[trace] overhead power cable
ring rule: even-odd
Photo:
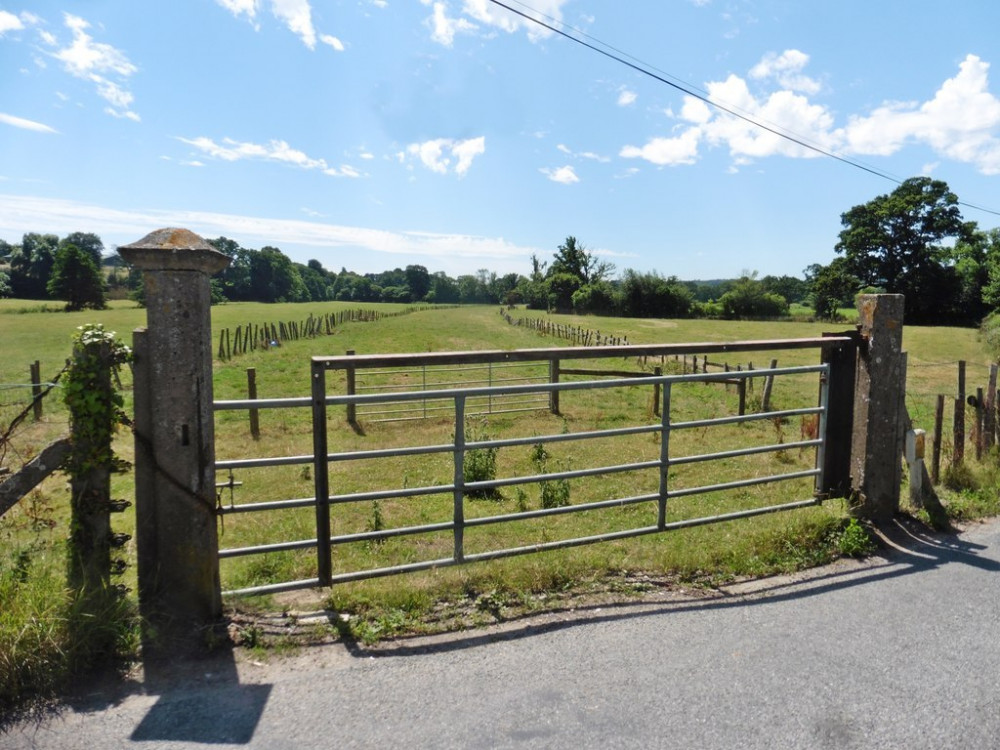
[[[635,57],[575,28],[542,13],[523,3],[512,1],[531,11],[532,15],[500,0],[489,0],[493,5],[497,6],[648,77],[665,84],[714,108],[801,147],[899,185],[904,181],[876,168],[838,154],[808,141],[803,137],[762,121],[738,110],[738,108],[715,101],[704,91],[675,77],[661,71]],[[1000,211],[959,200],[957,204],[1000,217]]]

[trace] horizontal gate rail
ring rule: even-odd
[[[318,528],[329,528],[328,515],[345,503],[402,498],[414,499],[431,495],[452,495],[456,499],[452,521],[335,535],[320,533],[316,538],[220,550],[221,558],[316,548],[320,555],[318,577],[240,589],[227,594],[271,593],[505,557],[631,537],[815,505],[821,501],[829,364],[681,375],[630,376],[596,381],[569,381],[462,388],[326,395],[319,374],[329,367],[329,358],[313,358],[314,398],[299,399],[245,400],[216,402],[215,409],[284,408],[313,407],[315,428],[326,432],[326,406],[441,401],[455,416],[455,443],[345,452],[322,452],[316,455],[218,461],[217,469],[230,469],[314,463],[317,497],[222,506],[223,515],[316,507]],[[503,395],[645,387],[663,388],[664,407],[658,423],[563,434],[465,441],[465,408],[470,399]],[[464,481],[464,457],[469,451],[639,435],[660,434],[661,454],[659,459],[478,481]],[[670,421],[671,389],[680,383],[818,374],[820,383],[820,404],[815,406],[674,422]],[[601,476],[631,472],[659,472],[660,491],[632,496],[465,519],[463,502],[469,493],[521,485]],[[659,504],[657,524],[577,538],[465,554],[463,542],[464,529],[645,503]],[[426,455],[453,454],[455,478],[452,483],[329,495],[327,471],[331,463]],[[672,456],[669,448],[671,432],[714,426],[742,424],[758,420],[782,420],[796,416],[817,418],[816,439],[751,446],[692,455]],[[328,563],[331,548],[348,543],[369,542],[436,532],[452,532],[455,549],[450,557],[379,568],[334,574]],[[668,487],[669,467],[806,448],[816,448],[816,468],[690,487]],[[679,520],[667,520],[666,512],[669,499],[808,478],[815,480],[812,498]],[[762,343],[769,349],[814,347],[837,344],[841,339],[831,337]],[[678,351],[744,351],[752,349],[743,342],[706,350],[697,345],[678,346]],[[602,347],[601,356],[616,348],[630,352],[648,347]],[[402,355],[376,355],[373,359],[388,360]],[[355,366],[365,357],[349,357]],[[595,358],[594,349],[586,349],[587,357]],[[441,354],[437,357],[446,361],[454,354]],[[559,357],[573,349],[558,349]],[[316,447],[327,445],[324,435]],[[519,356],[526,352],[507,352]]]
[[[594,347],[560,347],[545,349],[487,350],[463,352],[434,352],[415,354],[384,354],[312,357],[313,363],[325,369],[352,369],[397,367],[419,365],[472,364],[490,362],[537,362],[567,359],[599,359],[671,356],[698,353],[703,354],[835,348],[854,344],[855,340],[848,336],[830,336],[828,337],[727,342],[712,342]],[[723,375],[731,377],[736,373],[730,372]]]

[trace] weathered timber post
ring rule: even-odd
[[[549,361],[549,382],[555,384],[559,382],[560,378],[560,361],[554,358]],[[554,415],[560,415],[560,394],[558,390],[552,390],[549,394],[549,410]]]
[[[249,411],[249,422],[251,435],[254,440],[260,440],[259,410],[252,407]],[[248,400],[257,400],[256,368],[247,368],[247,378]]]
[[[877,521],[889,520],[898,509],[901,480],[901,454],[904,420],[900,407],[903,403],[905,362],[902,346],[904,299],[902,295],[877,294],[858,297],[859,330],[866,343],[859,351],[854,407],[855,420],[851,458],[852,490],[857,502],[856,512],[862,516]]]
[[[112,531],[110,521],[113,415],[113,393],[111,381],[112,354],[109,342],[85,343],[74,346],[74,356],[79,363],[90,358],[95,363],[84,372],[88,373],[85,384],[88,398],[107,407],[96,414],[70,403],[73,450],[71,454],[71,508],[72,514],[68,576],[70,586],[92,605],[105,595],[110,583]],[[90,611],[101,611],[98,607]]]
[[[351,396],[356,395],[356,369],[352,366],[348,366],[345,371],[346,383],[346,395]],[[357,406],[353,402],[346,405],[346,414],[347,422],[353,427],[357,427]],[[355,349],[345,351],[346,355],[351,356],[355,355]]]
[[[984,391],[980,386],[976,391],[976,404],[975,406],[976,432],[975,453],[977,461],[981,461],[984,448],[984,410],[983,406],[984,396]]]
[[[136,242],[118,249],[124,260],[143,272],[147,311],[147,327],[134,332],[136,529],[139,604],[144,623],[143,641],[154,650],[197,647],[205,644],[205,631],[217,623],[222,613],[217,534],[210,301],[209,276],[224,269],[231,260],[186,229],[159,229]]]
[[[32,398],[33,417],[34,421],[40,421],[43,415],[40,361],[37,360],[30,365],[31,390]]]
[[[934,427],[932,442],[932,463],[931,478],[933,484],[938,484],[940,477],[940,465],[942,441],[943,420],[945,397],[943,394],[937,394]]]
[[[655,416],[661,416],[661,386],[659,382],[653,384],[653,401],[652,414]],[[662,366],[654,366],[654,376],[658,377],[662,376]]]
[[[996,397],[995,399],[997,385],[998,373],[999,369],[997,364],[991,364],[989,378],[985,396],[985,402],[983,406],[984,416],[983,432],[984,442],[984,450],[989,451],[995,443],[996,418]]]
[[[762,393],[761,408],[761,412],[766,412],[770,410],[770,399],[773,387],[774,377],[772,374],[764,377],[764,383]],[[770,369],[776,369],[778,364],[778,359],[772,359],[770,363]]]
[[[964,461],[965,441],[965,405],[966,395],[965,391],[966,385],[966,363],[963,359],[958,364],[958,391],[955,403],[953,426],[953,452],[952,465],[958,465]]]
[[[850,337],[855,340],[850,343],[827,347],[822,350],[822,361],[830,366],[826,424],[826,446],[823,456],[821,494],[831,497],[846,497],[850,495],[851,481],[851,452],[857,360],[860,337],[856,329],[840,333],[823,333],[824,337]]]

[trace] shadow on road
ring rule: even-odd
[[[854,565],[832,565],[787,576],[778,576],[720,588],[713,596],[670,596],[669,600],[653,602],[638,600],[587,605],[548,612],[544,615],[532,614],[509,620],[487,632],[478,631],[465,634],[403,638],[388,644],[368,648],[355,642],[345,644],[351,654],[358,658],[403,656],[462,650],[504,640],[512,640],[594,623],[604,623],[660,615],[666,612],[704,611],[712,609],[756,606],[801,599],[928,571],[952,564],[964,564],[991,572],[1000,572],[1000,561],[982,554],[988,547],[964,539],[953,533],[944,534],[932,533],[905,518],[898,518],[883,528],[879,534],[883,549],[879,555]]]
[[[158,695],[157,701],[147,712],[130,737],[131,741],[174,741],[207,744],[248,744],[252,739],[271,692],[272,684],[240,684],[232,648],[225,648],[205,662],[198,663],[202,673],[196,677],[187,670],[186,678],[179,679],[173,664],[160,660],[144,663],[144,688],[146,693]]]

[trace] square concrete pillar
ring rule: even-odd
[[[216,507],[210,299],[210,276],[226,267],[231,260],[195,234],[185,229],[160,229],[118,250],[125,260],[143,272],[148,326],[134,333],[135,366],[136,530],[140,611],[146,625],[144,640],[153,649],[199,644],[221,616]]]
[[[851,459],[852,491],[858,503],[856,511],[862,516],[875,521],[887,521],[898,511],[901,479],[903,433],[906,422],[904,408],[906,358],[902,348],[904,303],[903,295],[862,295],[858,298],[859,330],[865,342],[858,357],[854,411],[855,417]]]

